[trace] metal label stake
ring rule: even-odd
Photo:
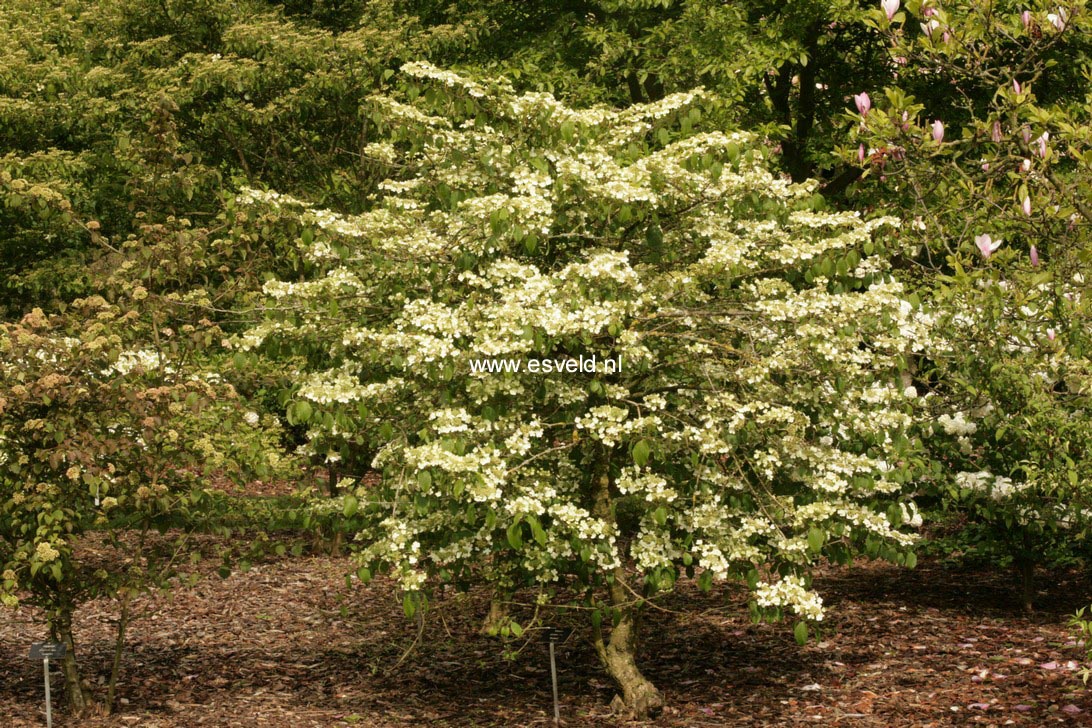
[[[553,699],[554,715],[554,722],[556,726],[560,723],[559,701],[555,652],[555,644],[552,640],[549,645]],[[48,704],[48,681],[47,683],[47,706]]]
[[[51,696],[49,664],[51,659],[63,659],[66,653],[66,645],[62,643],[32,643],[29,657],[33,660],[41,659],[43,663],[47,728],[52,728]]]
[[[45,699],[47,723],[47,728],[52,728],[51,697],[49,673],[49,658],[43,658],[43,662],[45,689]]]
[[[558,628],[547,628],[544,632],[543,639],[548,642],[549,648],[552,688],[554,715],[554,725],[560,725],[560,713],[555,646],[557,643],[564,642],[572,633],[572,629]]]

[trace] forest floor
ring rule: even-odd
[[[702,593],[689,583],[646,616],[641,664],[666,696],[670,707],[651,726],[818,726],[1092,725],[1092,696],[1076,675],[1080,653],[1065,622],[1069,614],[1092,597],[1087,577],[1076,572],[1039,575],[1050,587],[1029,616],[1020,611],[1008,573],[953,567],[925,558],[914,571],[869,561],[821,571],[815,582],[829,609],[824,631],[802,648],[793,641],[791,624],[751,624],[743,588],[729,587]],[[150,613],[130,626],[115,715],[74,720],[60,711],[53,724],[62,727],[179,726],[547,726],[553,722],[547,647],[536,639],[528,640],[518,660],[505,660],[500,641],[476,634],[489,603],[485,592],[436,598],[420,638],[389,582],[346,585],[349,557],[309,556],[270,559],[221,580],[210,562],[201,568],[209,573],[193,587],[139,597],[136,608]],[[42,668],[27,658],[29,644],[44,637],[34,609],[24,608],[0,616],[0,723],[6,728],[44,725]],[[567,726],[614,726],[623,723],[607,709],[614,692],[587,640],[588,629],[574,617],[572,637],[557,649],[562,717]],[[81,664],[102,696],[112,651],[110,603],[96,600],[80,612],[77,631]]]

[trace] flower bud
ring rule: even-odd
[[[862,92],[862,93],[854,95],[854,99],[858,112],[863,116],[867,116],[867,115],[871,108],[871,102],[867,92]]]

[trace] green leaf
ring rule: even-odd
[[[539,545],[545,545],[547,537],[545,532],[538,520],[538,519],[529,517],[527,520],[530,525],[534,539]]]
[[[632,453],[634,461],[638,466],[643,467],[647,462],[652,449],[646,440],[643,439],[638,441],[634,447]]]
[[[359,507],[358,499],[352,495],[345,495],[343,503],[343,515],[346,517],[350,517],[356,513]]]
[[[403,607],[404,613],[407,618],[413,618],[416,611],[417,605],[412,593],[405,593],[403,600]]]
[[[522,549],[523,545],[521,524],[517,521],[509,526],[506,531],[508,543],[510,544],[513,549],[518,550]]]
[[[667,520],[667,509],[661,506],[653,511],[652,516],[657,525],[664,526]]]
[[[698,578],[698,586],[703,592],[707,592],[712,588],[713,576],[711,571],[705,569]]]
[[[430,472],[426,470],[421,470],[417,476],[417,481],[420,488],[426,490],[430,488],[432,483],[432,480]]]
[[[813,526],[809,531],[807,537],[809,547],[814,553],[819,553],[826,541],[826,533],[821,529]]]
[[[809,630],[806,622],[801,621],[797,623],[794,629],[794,637],[798,645],[804,646],[808,639]]]

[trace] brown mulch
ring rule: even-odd
[[[687,584],[646,617],[641,663],[666,696],[670,706],[652,726],[811,726],[1092,725],[1092,700],[1075,674],[1080,653],[1064,620],[1092,595],[1087,578],[1076,573],[1043,575],[1051,588],[1031,616],[1020,611],[1007,574],[953,569],[928,560],[912,572],[870,561],[825,571],[816,582],[829,608],[825,631],[803,648],[796,647],[789,625],[750,624],[744,591],[733,587],[703,594]],[[553,722],[546,646],[530,639],[517,660],[504,660],[502,643],[476,634],[489,600],[485,592],[438,597],[414,653],[398,664],[418,635],[389,582],[345,585],[350,558],[313,556],[266,561],[222,580],[211,574],[191,588],[140,597],[139,606],[152,614],[132,624],[119,691],[121,702],[114,716],[74,719],[55,714],[55,726],[292,726],[547,726]],[[33,610],[23,608],[0,618],[0,726],[44,726],[41,665],[27,660],[28,643],[43,638]],[[614,691],[597,665],[583,626],[574,617],[575,634],[558,652],[562,714],[568,726],[614,726],[622,723],[607,708]],[[80,613],[77,638],[86,675],[98,686],[106,679],[111,651],[109,602],[93,602]]]
[[[319,495],[328,495],[329,469],[314,467],[304,469],[298,478],[275,480],[257,480],[244,484],[237,484],[222,475],[205,475],[210,488],[220,490],[229,495],[237,496],[268,497],[296,495],[303,492]],[[369,471],[358,477],[359,482],[365,486],[376,485],[381,479],[380,473]],[[336,479],[352,476],[334,474]]]

